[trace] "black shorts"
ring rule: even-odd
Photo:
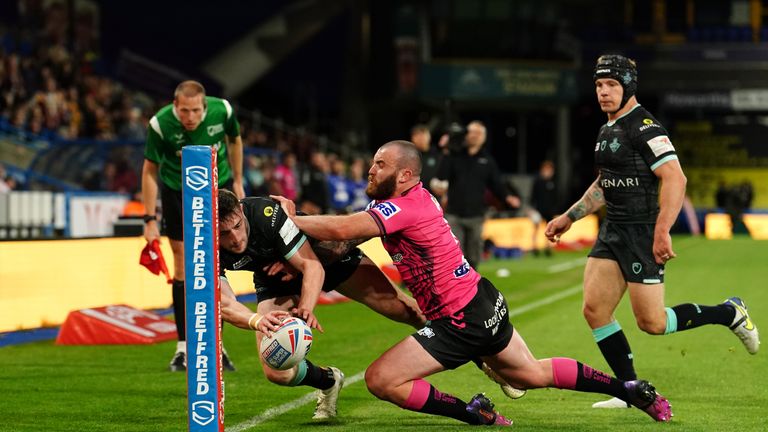
[[[161,234],[165,235],[172,240],[183,241],[183,235],[182,192],[171,189],[161,182],[160,192],[161,196],[162,213],[161,226]],[[232,190],[233,180],[231,179],[218,187]]]
[[[454,369],[479,357],[497,354],[507,347],[514,330],[509,320],[508,305],[503,295],[487,279],[482,278],[478,284],[478,291],[475,297],[461,310],[449,316],[434,320],[412,335],[428,353],[447,369]]]
[[[610,259],[617,261],[624,277],[627,282],[647,284],[658,284],[664,282],[664,266],[656,263],[653,254],[653,244],[655,224],[616,224],[605,220],[600,229],[598,238],[589,255],[590,257]]]
[[[325,277],[322,290],[326,292],[332,291],[348,279],[357,269],[361,261],[365,255],[359,248],[354,248],[339,260],[325,267]],[[302,279],[301,275],[287,282],[280,281],[279,277],[261,278],[258,282],[255,273],[254,282],[256,287],[257,301],[258,302],[279,297],[288,296],[300,295],[302,287]]]

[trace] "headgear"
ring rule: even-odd
[[[630,98],[637,93],[637,73],[635,61],[620,55],[609,54],[600,56],[597,60],[593,76],[593,81],[602,78],[610,78],[619,82],[623,88],[623,94],[620,106],[617,111],[622,109]]]

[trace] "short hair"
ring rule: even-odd
[[[220,222],[224,221],[231,217],[236,212],[240,206],[240,201],[234,193],[227,189],[223,188],[218,190],[218,214]]]
[[[411,128],[411,133],[412,135],[418,133],[430,133],[430,129],[427,125],[423,124],[417,124]]]
[[[467,126],[467,130],[471,125],[472,127],[474,125],[479,127],[484,131],[482,132],[487,133],[487,129],[485,125],[482,121],[476,120],[472,120],[474,121],[469,122]]]
[[[415,176],[420,176],[422,168],[420,152],[419,151],[415,144],[409,141],[401,140],[394,140],[383,145],[382,148],[387,147],[397,147],[399,151],[399,156],[397,160],[397,169],[410,168]]]
[[[193,97],[202,94],[204,102],[205,100],[206,92],[204,86],[200,82],[192,80],[187,80],[180,83],[176,88],[174,94],[174,100],[178,99],[179,96],[182,95],[186,97]]]

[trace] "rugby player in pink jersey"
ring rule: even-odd
[[[293,217],[294,223],[308,235],[320,240],[344,240],[381,237],[384,245],[429,323],[388,350],[368,367],[365,378],[369,391],[377,397],[409,410],[454,418],[469,424],[511,425],[512,421],[495,411],[492,402],[481,393],[474,396],[468,403],[429,384],[424,378],[447,369],[453,369],[479,358],[515,388],[526,389],[549,387],[605,394],[620,398],[644,411],[656,421],[670,421],[672,414],[669,402],[645,380],[622,381],[570,358],[552,358],[537,360],[509,321],[506,299],[488,280],[480,276],[466,261],[436,199],[422,187],[420,180],[421,165],[418,149],[409,141],[391,141],[379,148],[369,171],[368,195],[374,200],[365,211],[343,216],[311,216]],[[272,197],[278,200],[289,215],[295,215],[294,203],[282,197]]]

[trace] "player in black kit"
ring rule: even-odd
[[[426,321],[415,301],[393,285],[374,262],[350,242],[317,242],[301,232],[277,203],[268,198],[251,197],[240,200],[231,192],[220,188],[218,197],[220,262],[221,266],[222,317],[226,321],[241,328],[257,330],[257,342],[261,340],[264,331],[274,330],[278,321],[274,311],[290,312],[306,321],[310,327],[322,330],[313,312],[321,290],[335,290],[393,320],[409,324],[420,329]],[[343,373],[335,367],[321,368],[306,360],[290,370],[283,371],[272,369],[262,362],[262,368],[268,380],[280,385],[290,386],[307,385],[318,389],[318,400],[313,419],[323,420],[336,416],[336,401],[344,379]],[[252,270],[258,305],[256,314],[237,301],[225,275],[225,270]]]
[[[664,307],[664,265],[675,256],[669,232],[679,213],[685,196],[686,180],[674,148],[665,129],[636,99],[637,74],[635,61],[620,55],[602,55],[597,61],[593,77],[601,110],[607,114],[608,122],[600,129],[594,151],[598,177],[582,197],[567,212],[549,222],[545,234],[550,241],[556,242],[576,221],[606,205],[607,216],[600,229],[597,241],[589,255],[584,274],[584,301],[583,312],[601,352],[617,377],[624,380],[636,380],[631,349],[621,328],[612,314],[628,288],[633,311],[640,329],[650,334],[659,335],[687,330],[706,324],[727,325],[741,340],[750,354],[755,354],[759,347],[759,335],[743,301],[737,297],[731,297],[716,306],[706,306],[690,303]],[[615,398],[594,404],[595,408],[628,408],[624,401]]]

